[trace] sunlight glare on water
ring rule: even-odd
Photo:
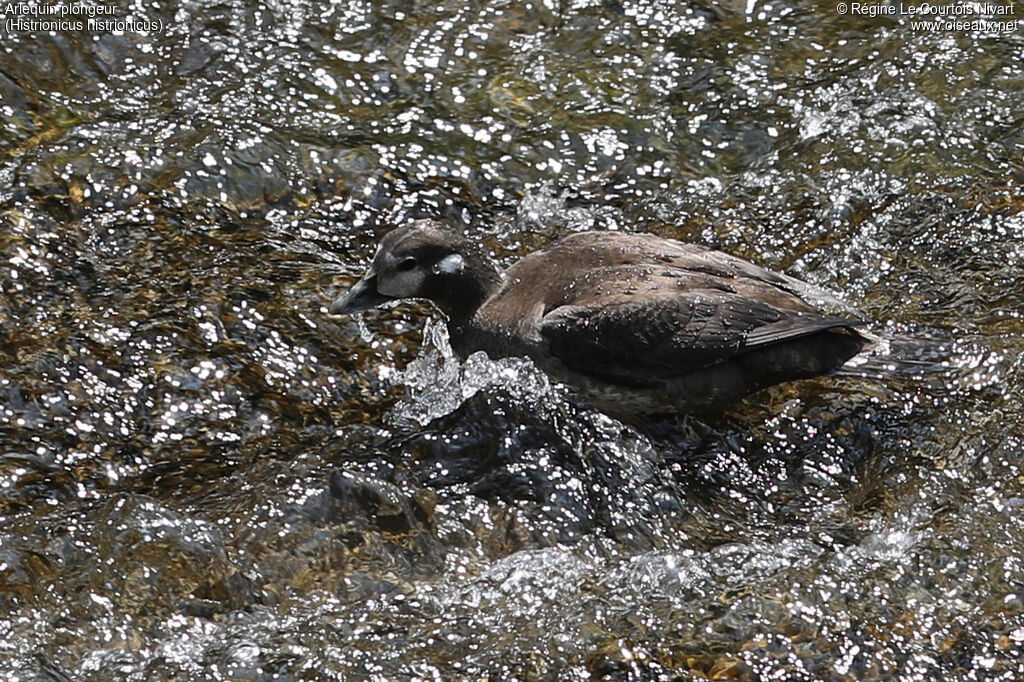
[[[906,17],[842,15],[821,3],[702,4],[663,0],[401,4],[388,2],[142,3],[115,4],[120,18],[163,22],[158,30],[5,30],[0,46],[0,609],[0,678],[15,680],[491,679],[496,680],[1016,680],[1024,678],[1024,336],[1021,266],[1024,259],[1024,49],[1018,31],[983,28],[921,30]],[[559,236],[584,229],[648,232],[718,248],[809,282],[808,296],[837,315],[859,311],[874,333],[949,345],[942,370],[896,378],[832,377],[771,389],[722,414],[627,426],[591,409],[524,359],[454,358],[444,324],[421,303],[398,304],[348,318],[328,316],[328,303],[358,278],[386,230],[424,216],[461,228],[505,265]]]

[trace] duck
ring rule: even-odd
[[[331,316],[349,315],[403,299],[428,300],[445,316],[452,349],[461,359],[482,350],[491,358],[526,357],[557,381],[573,387],[590,404],[609,415],[629,418],[720,411],[770,386],[835,373],[872,347],[876,338],[864,330],[865,322],[845,312],[834,314],[821,308],[836,302],[813,285],[712,248],[648,234],[613,231],[577,232],[556,240],[502,270],[481,244],[437,221],[420,219],[394,229],[383,236],[365,274],[328,308]]]

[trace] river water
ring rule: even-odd
[[[795,1],[562,0],[451,2],[243,0],[120,2],[106,24],[26,14],[27,2],[0,6],[0,570],[0,678],[12,680],[1015,680],[1024,678],[1024,276],[1024,36],[1018,27],[971,22],[1022,19],[964,2],[957,24],[921,26],[909,15],[841,14],[833,2]],[[833,290],[885,332],[944,339],[953,349],[944,371],[915,380],[816,379],[762,393],[720,416],[634,428],[594,412],[524,361],[451,360],[437,319],[425,305],[406,304],[352,319],[330,319],[327,303],[358,276],[383,232],[421,216],[441,218],[482,240],[504,264],[572,230],[646,231],[716,247]]]

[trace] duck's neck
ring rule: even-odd
[[[477,350],[484,350],[485,343],[481,337],[480,326],[474,318],[486,301],[498,291],[503,281],[502,273],[494,262],[482,252],[467,256],[465,269],[460,277],[449,287],[444,296],[434,300],[447,317],[447,324],[451,345],[458,356],[464,359]]]
[[[502,273],[488,257],[467,259],[465,273],[452,286],[440,306],[450,320],[449,326],[464,326],[469,323],[480,308],[500,287],[503,279]]]

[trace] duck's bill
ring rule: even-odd
[[[330,315],[346,315],[376,307],[392,299],[378,292],[376,274],[369,274],[358,282],[345,294],[332,302],[329,311]]]

